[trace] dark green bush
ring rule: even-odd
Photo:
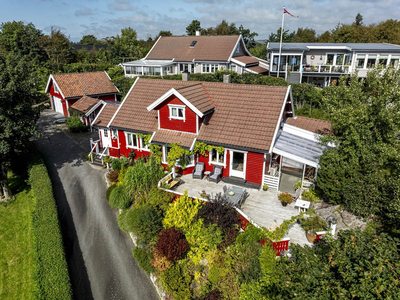
[[[112,169],[115,170],[120,170],[122,166],[121,160],[117,158],[115,158],[114,160],[113,158],[112,165]]]
[[[112,208],[117,209],[124,209],[128,208],[131,204],[132,203],[131,199],[127,196],[126,192],[125,187],[124,185],[119,185],[112,190],[109,199],[109,203]]]
[[[156,186],[153,186],[148,195],[148,203],[154,207],[158,209],[160,209],[165,212],[167,209],[169,204],[173,201],[174,195],[174,194],[166,192],[157,188]]]
[[[34,277],[36,282],[35,299],[72,299],[72,292],[66,259],[65,256],[59,221],[58,222],[57,210],[53,194],[51,182],[46,168],[40,159],[38,162],[30,168],[29,174],[29,178],[35,201],[35,208],[32,214],[33,229],[35,238],[35,242],[34,246],[37,254],[35,264],[36,268]]]
[[[152,252],[148,250],[143,249],[138,247],[135,247],[133,250],[133,255],[134,257],[137,261],[140,267],[149,275],[151,273],[153,273],[157,270],[150,264],[150,260],[154,258]]]
[[[162,217],[161,212],[155,209],[149,205],[136,205],[131,208],[125,212],[119,216],[119,224],[121,229],[127,232],[132,232],[141,240],[147,241],[147,242],[156,240],[158,232],[162,230]]]
[[[117,187],[117,185],[115,184],[113,184],[107,189],[106,194],[106,198],[108,202],[109,200],[109,198],[111,193],[113,189]]]
[[[74,115],[72,116],[67,118],[67,122],[66,122],[68,127],[71,132],[76,133],[81,132],[85,132],[89,130],[89,126],[84,125],[81,121],[78,116]]]

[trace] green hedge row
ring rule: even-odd
[[[73,297],[64,250],[60,227],[55,200],[53,195],[52,186],[47,170],[42,160],[38,160],[29,170],[29,180],[35,201],[35,208],[33,212],[33,227],[36,252],[35,273],[35,299],[72,299]]]

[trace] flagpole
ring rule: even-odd
[[[282,40],[283,34],[284,19],[285,5],[283,8],[282,23],[281,32],[280,41],[279,54],[278,63],[277,74],[277,78],[279,78],[280,65],[281,55]]]

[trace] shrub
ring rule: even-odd
[[[319,191],[313,189],[315,188],[311,187],[310,187],[308,191],[306,190],[302,192],[302,199],[308,201],[315,203],[317,201],[321,200],[320,195],[318,193]]]
[[[132,232],[141,240],[149,242],[154,241],[156,238],[158,233],[162,228],[162,216],[160,212],[149,205],[134,205],[124,216],[123,226],[123,230],[128,232]]]
[[[67,118],[67,122],[66,122],[68,127],[71,132],[76,133],[80,132],[84,132],[88,131],[89,127],[89,126],[84,125],[81,121],[78,116],[74,115],[72,116]]]
[[[261,228],[256,227],[250,223],[249,223],[245,231],[239,234],[236,239],[236,243],[242,245],[259,243],[257,242],[264,240],[266,236],[266,232]]]
[[[152,253],[150,252],[152,251],[147,250],[137,247],[136,246],[133,250],[133,255],[134,257],[137,261],[140,267],[149,275],[150,273],[154,273],[156,271],[154,267],[150,264],[150,261],[154,258]]]
[[[51,182],[46,168],[41,160],[36,164],[31,167],[29,173],[29,178],[35,201],[35,208],[32,214],[33,229],[35,238],[36,264],[35,276],[36,280],[35,299],[72,299],[72,292],[64,250],[59,221],[58,222],[57,208],[53,194]]]
[[[316,235],[316,232],[326,230],[327,225],[325,221],[319,217],[318,216],[314,216],[303,220],[301,223],[302,228],[306,231],[311,235]]]
[[[131,199],[127,196],[124,185],[119,185],[114,188],[111,192],[109,199],[109,203],[111,207],[111,208],[118,209],[124,209],[128,208],[131,204],[132,203]]]
[[[181,259],[184,254],[186,253],[189,248],[189,243],[186,241],[185,236],[174,228],[167,229],[163,229],[159,234],[157,243],[155,247],[156,251],[161,255],[166,257],[170,261],[175,261]]]
[[[117,158],[116,158],[112,160],[112,169],[115,170],[120,170],[122,166],[121,160]]]
[[[218,290],[214,290],[210,292],[205,295],[202,299],[203,300],[218,300],[222,299],[221,296],[221,292],[218,291]]]
[[[287,192],[281,192],[283,193],[279,194],[278,198],[280,202],[285,203],[290,203],[294,200],[293,199],[292,195]]]
[[[173,201],[174,195],[173,193],[166,192],[162,190],[161,190],[154,186],[149,192],[147,200],[149,204],[156,208],[160,209],[165,212],[168,208],[169,204]]]
[[[108,202],[109,200],[109,198],[111,193],[113,189],[117,187],[117,185],[115,184],[113,184],[107,189],[106,194],[106,198]]]
[[[120,171],[118,169],[114,169],[116,170],[113,170],[108,173],[107,174],[107,178],[108,178],[110,182],[114,183],[118,182],[118,178]]]
[[[239,219],[237,214],[231,203],[227,202],[224,198],[220,199],[216,199],[211,202],[205,203],[198,211],[197,217],[203,219],[206,225],[212,224],[216,224],[225,232],[230,228],[238,223]]]
[[[174,227],[181,230],[186,234],[186,232],[197,215],[199,209],[202,205],[199,200],[188,197],[187,191],[185,191],[183,196],[179,197],[177,200],[170,204],[167,210],[165,217],[163,221],[164,228],[170,228]]]
[[[191,299],[191,295],[192,296],[190,287],[191,279],[187,274],[181,267],[180,265],[176,264],[170,268],[162,271],[160,278],[165,288],[168,292],[173,293],[175,300],[182,299]]]
[[[154,251],[153,256],[154,257],[150,262],[152,266],[161,271],[162,271],[169,268],[173,265],[173,262],[169,261],[165,256],[163,256],[156,251]]]
[[[223,242],[217,247],[220,249],[224,249],[235,242],[238,235],[239,235],[239,231],[237,227],[230,227],[232,228],[228,228],[225,232],[225,236]]]

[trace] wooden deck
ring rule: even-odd
[[[263,226],[269,229],[275,222],[281,224],[284,220],[289,219],[293,216],[298,215],[298,209],[294,209],[294,202],[284,207],[281,204],[278,200],[278,192],[271,190],[265,191],[253,189],[245,189],[249,195],[240,209],[254,222],[260,226]],[[187,190],[190,197],[200,197],[200,195],[203,190],[208,194],[214,195],[218,193],[223,193],[223,186],[231,186],[221,181],[217,184],[213,182],[210,182],[205,179],[192,179],[192,174],[181,176],[182,183],[174,190],[181,193]],[[307,240],[304,230],[297,224],[295,224],[290,228],[289,233],[284,237],[289,237],[291,243],[296,243],[302,245],[311,245]]]

